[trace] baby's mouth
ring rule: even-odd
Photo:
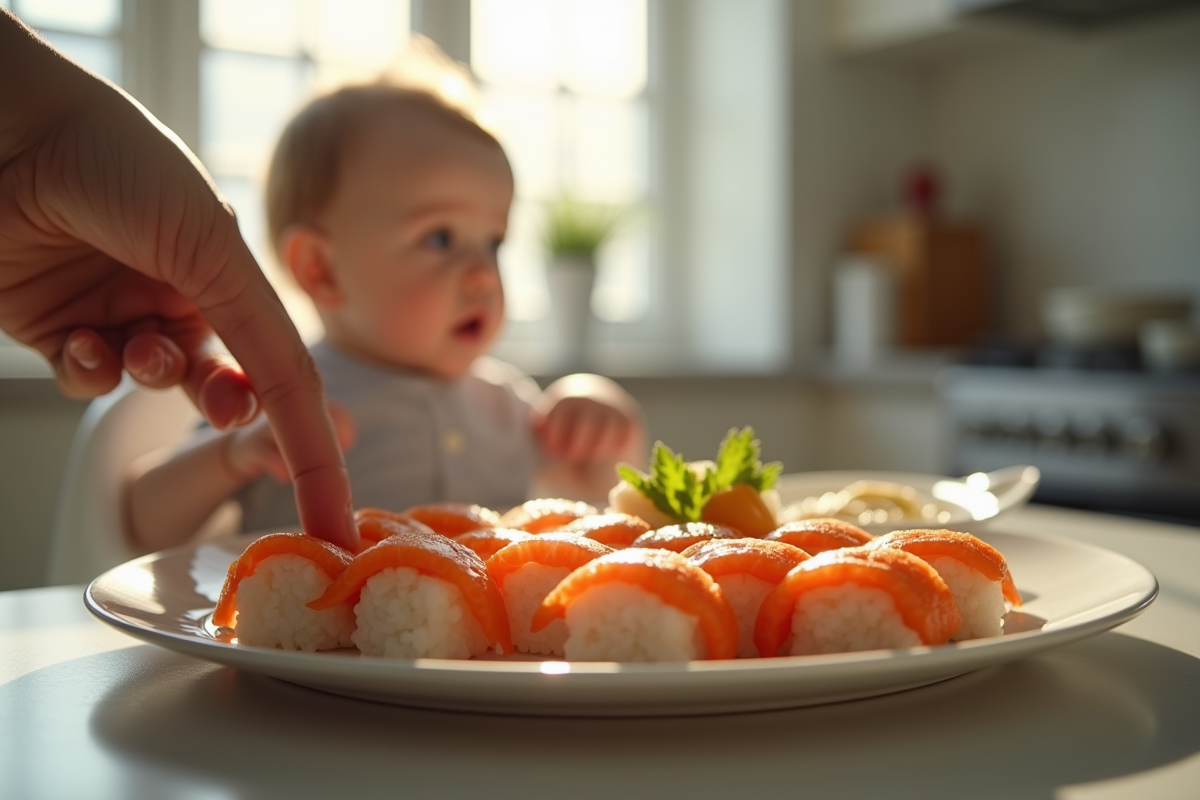
[[[484,321],[482,316],[472,316],[455,327],[454,331],[455,337],[473,340],[477,339],[482,336],[484,325]]]

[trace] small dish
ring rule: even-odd
[[[1018,465],[986,473],[976,473],[960,478],[915,473],[857,472],[850,471],[795,473],[781,476],[776,486],[782,505],[781,519],[787,521],[816,516],[836,516],[844,518],[875,535],[903,529],[928,527],[969,529],[973,532],[984,524],[1028,502],[1036,490],[1040,479],[1040,471],[1034,466]],[[878,498],[884,495],[877,504],[864,503],[861,508],[849,504],[850,495],[857,491]]]

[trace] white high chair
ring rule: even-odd
[[[182,439],[196,424],[201,417],[181,390],[156,391],[145,389],[126,376],[114,391],[91,402],[81,419],[70,447],[53,521],[46,584],[87,583],[106,570],[139,555],[130,542],[124,526],[120,489],[125,471],[135,458]]]

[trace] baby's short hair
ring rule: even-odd
[[[431,90],[384,81],[346,86],[311,100],[285,127],[272,156],[266,184],[266,218],[271,244],[277,255],[282,235],[288,227],[298,224],[312,224],[333,196],[345,157],[364,130],[386,113],[418,114],[443,124],[451,130],[502,149],[498,141],[465,112]]]

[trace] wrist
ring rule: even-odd
[[[239,487],[256,479],[261,476],[263,470],[241,458],[239,450],[239,431],[233,431],[220,436],[218,449],[219,459],[222,471],[230,482]]]

